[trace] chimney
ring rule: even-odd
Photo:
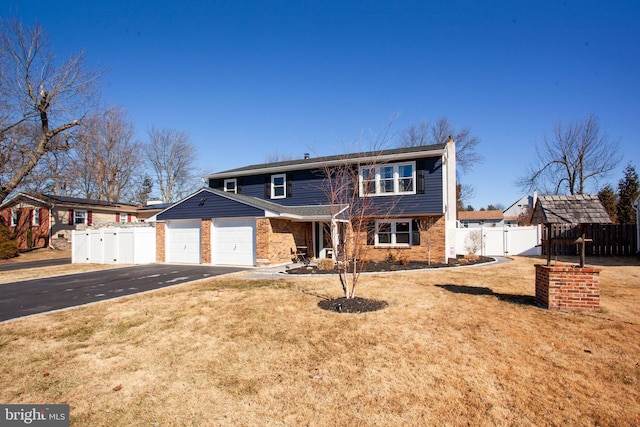
[[[304,159],[309,159],[310,157],[309,153],[304,153]]]

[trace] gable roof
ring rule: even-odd
[[[484,211],[457,211],[457,219],[460,220],[502,220],[504,217],[502,210],[486,210]]]
[[[564,223],[573,224],[587,224],[594,223],[598,224],[611,223],[609,216],[596,195],[556,195],[552,196],[540,196],[535,207],[531,222],[533,224],[560,224]]]
[[[251,165],[210,174],[205,176],[206,179],[224,178],[240,176],[245,176],[249,174],[284,172],[293,170],[320,168],[334,165],[346,162],[354,163],[375,161],[380,162],[391,160],[405,160],[422,157],[430,157],[444,155],[447,144],[435,144],[426,146],[408,147],[385,150],[362,152],[349,154],[300,159],[269,163]]]
[[[207,199],[202,197],[203,193],[209,193],[217,196],[263,212],[265,216],[275,217],[276,216],[295,220],[327,219],[337,215],[344,210],[347,206],[316,205],[310,206],[285,206],[269,201],[250,196],[226,192],[212,188],[204,187],[157,214],[157,220],[173,219],[169,213],[175,209],[180,209],[182,204],[191,205],[196,198],[200,198],[199,206],[204,206]],[[200,216],[209,217],[210,214],[208,209],[204,208],[199,216],[197,211],[193,213],[196,217]],[[337,207],[338,212],[335,211]]]

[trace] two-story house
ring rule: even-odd
[[[293,255],[302,249],[308,257],[336,257],[332,238],[341,233],[367,233],[364,255],[370,261],[383,260],[391,253],[403,259],[447,262],[449,257],[455,257],[456,192],[455,169],[455,144],[451,141],[443,144],[312,158],[248,166],[215,173],[205,177],[209,185],[157,214],[156,235],[157,262],[171,262],[258,266],[290,263]],[[327,170],[346,164],[357,172],[358,180],[353,184],[361,201],[366,197],[372,207],[368,214],[366,230],[355,230],[343,216],[346,206],[332,203],[327,192]]]
[[[144,220],[146,212],[139,212],[135,205],[72,197],[47,194],[21,192],[0,204],[0,220],[10,227],[16,237],[20,249],[55,247],[61,249],[70,247],[71,231],[86,228],[99,223],[130,223]],[[157,213],[159,209],[154,212],[149,211],[147,216]]]

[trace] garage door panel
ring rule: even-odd
[[[166,246],[168,262],[183,263],[187,263],[200,264],[200,241],[201,237],[200,226],[200,221],[189,221],[187,222],[167,222],[167,242]]]
[[[212,240],[213,264],[236,265],[250,266],[255,265],[255,219],[233,220],[215,220],[213,225]]]

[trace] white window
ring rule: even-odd
[[[286,174],[271,175],[271,199],[283,198],[287,197],[286,196]]]
[[[226,192],[237,193],[237,179],[225,179],[224,182],[224,191]]]
[[[380,220],[376,221],[375,245],[384,246],[410,246],[412,243],[412,221],[407,219],[397,219],[395,220]]]
[[[365,166],[360,168],[359,179],[361,196],[372,195],[416,194],[416,179],[415,162],[389,164],[377,166]]]
[[[126,223],[128,219],[128,217],[126,213],[121,213],[117,215],[118,222],[121,223]]]
[[[35,208],[32,213],[32,225],[35,226],[39,226],[40,224],[41,219],[40,216],[40,209],[36,208]]]
[[[74,210],[74,220],[73,224],[76,225],[87,225],[87,211],[79,210]]]
[[[18,224],[18,222],[19,214],[17,209],[12,209],[11,212],[11,226],[17,226]]]

